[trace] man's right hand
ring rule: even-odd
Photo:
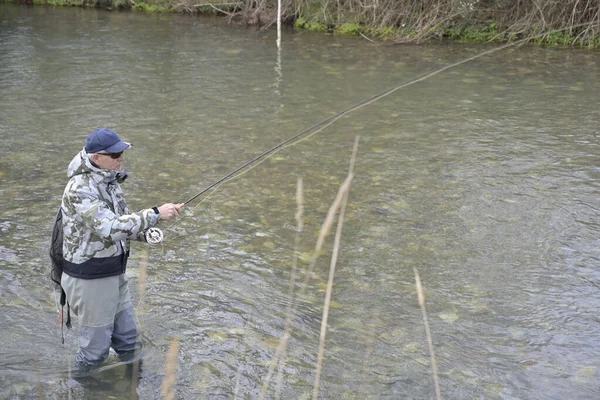
[[[160,213],[160,217],[161,219],[168,220],[173,218],[179,215],[180,210],[184,207],[184,203],[177,204],[171,203],[166,203],[159,207],[158,208]]]

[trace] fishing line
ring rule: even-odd
[[[412,79],[389,88],[366,99],[348,107],[332,116],[321,121],[302,131],[250,160],[185,201],[183,204],[187,205],[205,193],[212,189],[212,191],[205,197],[193,208],[189,212],[193,212],[196,208],[206,200],[222,185],[240,177],[262,163],[279,151],[283,149],[297,144],[308,139],[321,131],[345,115],[362,108],[393,93],[398,90],[428,79],[445,71],[482,57],[507,48],[513,46],[527,42],[540,37],[565,30],[592,25],[589,23],[584,23],[565,28],[559,29],[529,37],[494,48],[445,66],[434,71],[424,74]],[[168,231],[184,217],[182,217],[173,223],[164,230]],[[313,131],[310,135],[305,135]]]

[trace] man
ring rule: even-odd
[[[68,168],[69,180],[64,191],[61,205],[63,229],[63,266],[61,284],[71,309],[79,318],[80,331],[79,346],[76,359],[79,368],[84,369],[101,363],[108,357],[111,346],[120,357],[131,355],[141,346],[125,273],[130,240],[144,240],[144,232],[157,224],[160,219],[168,220],[177,216],[184,204],[166,204],[132,213],[127,208],[120,185],[126,177],[123,169],[123,152],[132,145],[122,141],[116,133],[106,128],[101,128],[89,135],[83,150],[74,157]]]

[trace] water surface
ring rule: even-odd
[[[241,177],[222,186],[204,202],[193,202],[177,224],[164,223],[166,242],[157,248],[135,243],[129,271],[145,345],[145,364],[138,390],[141,398],[159,398],[169,343],[180,341],[176,398],[258,398],[285,326],[294,250],[297,176],[303,178],[305,211],[296,292],[304,291],[295,314],[285,369],[273,377],[268,397],[307,398],[312,392],[332,240],[304,286],[307,264],[329,206],[345,177],[355,136],[361,138],[337,265],[320,388],[320,398],[366,399],[434,398],[434,391],[424,326],[414,284],[413,267],[418,269],[422,281],[444,399],[595,399],[600,397],[599,241],[600,117],[600,52],[525,46],[498,51],[397,91],[346,116],[309,139],[282,150]],[[52,224],[66,180],[66,166],[96,127],[107,126],[135,145],[125,156],[130,177],[123,187],[134,210],[187,199],[253,157],[310,126],[385,89],[491,48],[487,45],[435,43],[418,46],[396,46],[322,34],[285,31],[281,53],[276,52],[275,34],[226,25],[224,20],[177,15],[149,15],[127,12],[0,5],[0,232],[0,398],[129,398],[131,389],[123,368],[113,359],[85,386],[67,377],[77,346],[77,321],[61,346],[47,254]],[[148,278],[143,298],[137,284],[143,252],[148,253]]]

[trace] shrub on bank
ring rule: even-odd
[[[600,47],[600,3],[596,0],[521,0],[517,1],[475,0],[350,0],[332,2],[325,0],[283,0],[282,21],[302,29],[348,35],[361,35],[374,38],[390,39],[396,42],[420,42],[436,38],[448,38],[471,41],[511,41],[528,38],[534,42],[555,45],[570,45]],[[207,13],[227,16],[231,21],[268,27],[277,22],[277,0],[146,0],[140,2],[129,0],[16,0],[31,4],[98,6],[115,9],[126,8],[147,12],[166,12]]]

